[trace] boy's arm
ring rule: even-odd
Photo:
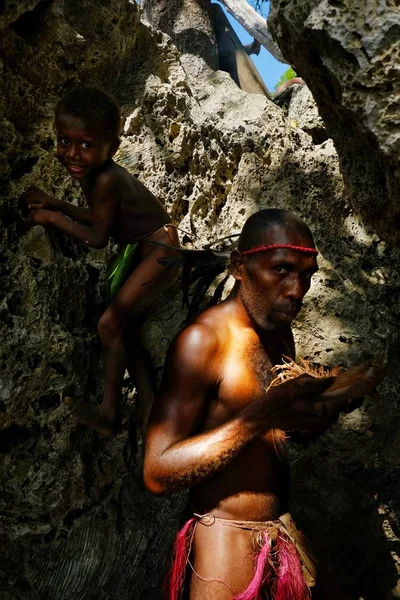
[[[90,210],[85,208],[79,207],[68,202],[63,201],[59,200],[56,205],[56,209],[63,214],[73,220],[86,225],[92,225],[92,216]]]
[[[31,186],[26,192],[25,197],[25,201],[30,210],[45,209],[55,209],[72,219],[79,222],[90,226],[92,224],[92,220],[90,210],[76,206],[68,202],[63,201],[49,195],[36,186]]]
[[[305,401],[305,395],[316,396],[330,385],[332,378],[316,379],[308,376],[302,377],[301,383],[291,381],[271,389],[255,400],[249,399],[249,404],[226,423],[204,433],[199,433],[208,411],[210,402],[218,393],[218,344],[214,332],[205,325],[195,324],[182,331],[172,345],[168,353],[162,386],[151,415],[147,434],[144,473],[145,484],[152,493],[160,495],[171,493],[200,483],[224,469],[253,439],[273,427],[292,429],[293,425],[310,428],[321,421],[315,412],[314,403]]]
[[[118,198],[115,182],[108,174],[103,174],[98,177],[95,188],[92,193],[94,207],[91,213],[91,226],[85,226],[69,219],[59,212],[40,209],[31,209],[31,217],[33,222],[45,225],[50,224],[56,227],[65,233],[94,248],[104,248],[107,244],[111,234],[115,218]]]

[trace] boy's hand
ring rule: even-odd
[[[46,225],[50,224],[51,220],[53,214],[51,210],[48,210],[40,208],[31,208],[30,216],[31,220],[34,224]]]
[[[58,199],[50,196],[36,186],[32,186],[27,189],[25,196],[25,202],[31,210],[34,209],[53,209],[57,208],[60,202]]]

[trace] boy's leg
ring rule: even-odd
[[[147,428],[147,424],[154,399],[156,388],[155,372],[149,355],[146,349],[140,341],[138,336],[139,324],[135,321],[130,324],[125,332],[124,339],[126,355],[126,367],[134,384],[137,394],[137,404],[136,415],[142,426],[143,435]]]
[[[124,332],[131,321],[139,315],[153,302],[155,298],[172,285],[178,276],[178,272],[176,268],[165,273],[165,267],[158,263],[157,259],[166,255],[166,250],[157,246],[149,246],[145,248],[143,260],[132,273],[101,317],[98,325],[98,329],[103,348],[104,356],[105,381],[103,402],[97,408],[87,404],[74,405],[74,411],[78,421],[95,429],[104,436],[111,435],[113,423],[121,392],[126,360],[124,338]],[[136,347],[136,357],[140,351],[140,343],[137,335],[133,334],[130,338],[129,348]],[[152,398],[147,401],[151,404]]]

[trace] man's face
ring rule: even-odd
[[[289,324],[297,315],[301,308],[303,299],[310,287],[312,275],[318,270],[317,262],[315,256],[299,251],[287,249],[276,249],[245,256],[240,281],[239,295],[245,308],[252,319],[259,328],[271,331],[279,331]],[[289,244],[298,246],[315,247],[312,239],[306,234],[295,230],[275,226],[268,230],[268,235],[264,245],[277,244]]]
[[[56,156],[74,179],[82,180],[90,174],[101,169],[108,159],[114,155],[113,144],[110,140],[105,139],[104,135],[99,126],[89,124],[79,118],[65,114],[61,114],[56,120],[55,125],[57,136],[57,147]]]

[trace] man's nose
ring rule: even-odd
[[[286,296],[293,299],[297,300],[301,300],[304,296],[307,291],[304,287],[301,277],[297,273],[292,273],[288,279],[286,283]]]

